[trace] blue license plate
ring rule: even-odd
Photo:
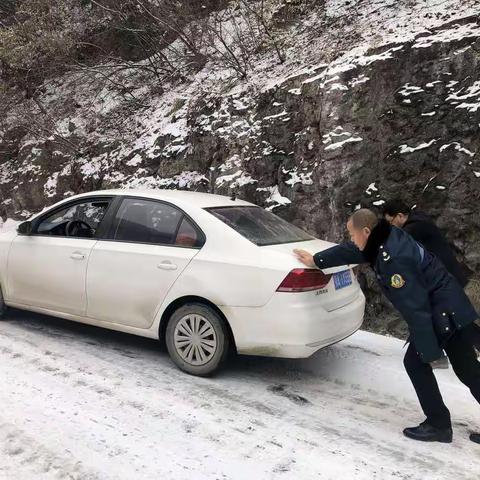
[[[348,270],[336,273],[333,275],[335,288],[337,290],[344,288],[352,284],[352,280],[351,271],[349,270]]]

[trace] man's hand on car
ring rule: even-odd
[[[298,249],[294,249],[293,251],[296,256],[298,260],[308,267],[311,268],[316,268],[316,265],[314,261],[313,256],[312,254],[304,250]]]

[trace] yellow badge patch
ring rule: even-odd
[[[401,275],[399,274],[393,274],[391,278],[391,286],[394,288],[401,288],[405,285],[405,281]]]

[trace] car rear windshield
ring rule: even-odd
[[[315,239],[313,237],[299,228],[282,219],[274,214],[260,207],[240,206],[227,207],[215,207],[205,209],[216,217],[258,246],[262,246],[305,241]]]

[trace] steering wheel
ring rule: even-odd
[[[67,236],[75,236],[78,234],[79,230],[83,230],[88,232],[89,236],[93,236],[94,232],[94,229],[84,221],[80,220],[72,220],[67,223],[65,227],[65,232]]]

